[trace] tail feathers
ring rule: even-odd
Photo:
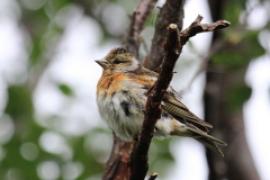
[[[183,133],[183,129],[179,129],[178,132],[173,133],[176,135],[180,135],[183,136],[183,135],[187,136],[192,137],[204,144],[206,147],[218,153],[223,157],[224,157],[224,154],[221,149],[220,146],[227,146],[227,144],[223,141],[217,138],[212,136],[201,130],[197,128],[189,127],[186,126],[185,129],[185,133]]]
[[[206,147],[215,152],[219,154],[223,157],[224,157],[224,154],[221,148],[219,147],[222,146],[212,141],[201,139],[198,138],[197,140],[204,144]],[[225,146],[227,145],[222,145]]]

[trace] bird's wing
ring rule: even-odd
[[[177,119],[178,120],[185,124],[190,124],[197,127],[202,130],[207,131],[208,131],[209,128],[212,128],[212,125],[202,120],[190,111],[189,110],[180,100],[175,91],[171,88],[165,93],[162,104],[162,108]]]
[[[187,136],[191,136],[205,144],[207,147],[220,153],[223,157],[223,153],[219,146],[226,146],[226,143],[225,143],[221,140],[212,136],[207,133],[210,127],[212,129],[212,125],[202,120],[194,114],[181,102],[180,98],[177,94],[177,92],[170,87],[164,95],[163,100],[161,106],[162,104],[163,114],[165,110],[165,112],[170,114],[170,116],[172,116],[177,120],[186,125],[184,127]],[[143,75],[149,76],[156,79],[158,75],[158,74],[150,70],[143,68],[142,68],[140,73],[145,74]],[[183,135],[183,127],[179,129],[174,130],[175,135]],[[146,87],[148,88],[152,86],[152,83],[151,86]]]
[[[173,88],[169,88],[169,89],[164,95],[164,97],[162,103],[162,108],[177,119],[183,123],[190,124],[197,127],[202,130],[207,131],[208,131],[209,128],[212,128],[212,125],[202,120],[190,111],[189,110],[180,100],[180,99],[177,94]],[[141,68],[139,74],[143,74],[150,77],[154,77],[156,80],[158,75],[157,73],[145,68]]]

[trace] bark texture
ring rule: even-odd
[[[159,14],[157,20],[155,27],[155,32],[152,41],[152,43],[149,55],[146,58],[144,62],[144,66],[148,68],[153,70],[158,71],[163,59],[165,51],[164,52],[164,47],[166,42],[166,38],[165,34],[167,33],[167,27],[172,23],[177,24],[179,30],[183,29],[182,28],[184,15],[183,6],[185,0],[167,0],[161,9]]]
[[[124,142],[119,139],[115,136],[114,135],[114,140],[112,149],[110,157],[108,161],[107,162],[105,170],[103,176],[102,180],[129,180],[131,175],[131,164],[130,159],[132,151],[134,146],[134,142]]]

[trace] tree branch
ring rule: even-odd
[[[119,180],[128,179],[130,176],[130,158],[134,143],[131,143],[122,141],[119,139],[114,135],[114,140],[112,149],[110,157],[108,161],[107,162],[105,171],[103,175],[103,180],[111,180],[111,179],[115,180]]]
[[[137,144],[133,152],[132,162],[131,177],[132,180],[143,180],[148,170],[148,152],[153,135],[155,125],[157,121],[161,115],[161,111],[160,106],[163,96],[167,89],[173,76],[173,69],[178,58],[181,53],[183,46],[188,40],[191,37],[199,33],[217,30],[223,28],[228,27],[230,23],[224,20],[221,20],[211,24],[201,24],[202,17],[198,16],[194,22],[186,29],[180,33],[177,24],[170,24],[167,31],[166,42],[164,49],[165,56],[163,62],[161,66],[161,70],[158,78],[154,85],[149,92],[145,108],[145,112],[144,121],[141,133]]]
[[[151,142],[156,121],[160,118],[161,113],[160,104],[164,94],[168,87],[173,75],[173,69],[176,62],[180,54],[179,47],[180,43],[178,26],[175,24],[170,24],[168,28],[168,34],[166,43],[165,48],[166,53],[162,64],[162,68],[158,78],[153,87],[150,91],[147,100],[145,110],[145,114],[144,121],[141,134],[140,135],[138,143],[134,151],[133,158],[132,170],[131,175],[131,179],[136,180],[143,180],[148,170],[148,153],[149,147]]]
[[[183,45],[188,41],[190,37],[194,36],[199,33],[206,32],[214,31],[217,30],[225,28],[229,26],[230,24],[231,23],[225,20],[219,20],[213,23],[207,24],[202,24],[201,22],[203,18],[202,16],[198,15],[194,22],[187,28],[183,30],[180,34],[180,40],[182,45]]]
[[[143,29],[145,21],[152,10],[157,0],[141,0],[138,5],[136,9],[133,13],[131,17],[131,22],[127,38],[127,42],[126,46],[127,50],[133,53],[137,56],[138,56],[139,47],[140,43],[140,34]]]
[[[166,42],[166,36],[164,36],[167,32],[167,27],[172,23],[177,24],[179,30],[183,29],[182,28],[183,21],[182,21],[184,14],[183,9],[183,5],[185,0],[167,0],[161,9],[155,26],[155,32],[152,41],[152,43],[149,55],[145,58],[144,62],[144,66],[148,68],[154,70],[158,71],[157,70],[161,64],[165,53],[164,50],[164,46]]]
[[[201,22],[203,18],[202,16],[198,15],[196,19],[192,22],[190,26],[182,31],[180,34],[180,41],[182,45],[186,44],[186,43],[190,37],[195,36],[195,35],[200,33],[213,31],[225,28],[229,26],[230,24],[231,23],[225,20],[219,20],[213,23],[207,24],[202,24]],[[202,61],[201,61],[198,69],[197,72],[196,71],[185,89],[181,90],[180,94],[183,94],[185,90],[188,90],[198,75],[206,69],[207,63],[210,56],[211,56],[223,47],[224,43],[223,41],[217,41],[211,48],[211,49],[208,54],[204,57],[200,57],[202,58]]]

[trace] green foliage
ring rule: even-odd
[[[18,119],[24,120],[33,118],[32,117],[33,111],[32,96],[30,92],[25,86],[19,85],[16,85],[8,87],[8,100],[5,111],[8,114],[15,120],[20,120]]]
[[[263,54],[264,54],[265,51],[258,41],[258,33],[260,32],[254,31],[243,32],[233,31],[228,31],[227,34],[225,42],[225,47],[220,50],[220,51],[213,56],[213,61],[218,64],[223,65],[226,69],[227,70],[236,70],[243,67],[248,65],[250,61],[259,56]]]
[[[32,52],[31,55],[31,64],[33,64],[33,65],[37,64],[42,53],[42,49],[43,49],[42,45],[41,40],[40,38],[35,38],[33,41],[33,47],[31,51]]]
[[[236,85],[233,87],[227,92],[226,93],[227,107],[234,111],[240,110],[245,102],[250,98],[252,90],[251,89],[251,88],[244,84],[240,84],[242,85]]]
[[[63,83],[59,83],[61,84],[58,84],[58,88],[64,95],[69,96],[73,96],[74,94],[73,90],[72,89],[69,85]]]
[[[50,7],[51,5],[54,9],[58,10],[66,6],[71,4],[73,2],[70,0],[59,0],[55,1],[49,1],[50,4],[51,2]]]
[[[265,51],[258,41],[258,35],[261,31],[250,31],[243,28],[239,21],[241,13],[243,13],[245,9],[246,4],[246,0],[241,0],[239,1],[228,1],[225,7],[224,14],[223,18],[231,22],[231,26],[225,31],[224,30],[225,36],[224,40],[225,45],[220,51],[213,56],[213,59],[215,63],[222,65],[222,67],[229,71],[236,70],[248,65],[251,60],[265,53]]]
[[[254,31],[245,29],[244,25],[239,22],[241,13],[244,13],[246,2],[246,0],[239,1],[231,1],[226,4],[224,13],[224,19],[229,20],[232,24],[224,33],[225,35],[223,40],[224,46],[221,50],[214,54],[212,58],[214,63],[221,69],[224,71],[224,78],[227,80],[224,85],[226,89],[225,96],[226,106],[232,111],[238,111],[242,109],[243,105],[250,97],[252,92],[251,88],[246,85],[243,79],[244,79],[245,70],[248,66],[251,61],[265,53],[265,49],[261,45],[258,40],[258,36],[261,30]]]
[[[76,139],[73,139],[72,145],[73,143],[74,156],[74,160],[79,162],[83,163],[85,170],[83,172],[80,177],[88,177],[102,172],[102,164],[98,162],[97,161],[94,155],[90,150],[90,152],[86,152],[85,145],[85,138],[80,138]]]
[[[30,161],[25,160],[22,156],[20,152],[20,149],[23,142],[19,137],[15,137],[5,146],[4,147],[6,151],[6,158],[4,158],[0,164],[0,168],[2,172],[0,170],[0,179],[4,179],[5,175],[9,172],[14,170],[18,173],[17,176],[19,177],[15,179],[38,179],[38,177],[36,171],[37,165],[39,161],[38,160]]]
[[[42,39],[42,38],[45,33],[46,32],[49,21],[49,17],[48,17],[44,8],[42,8],[35,11],[25,10],[23,12],[23,20],[26,21],[26,24],[31,32],[31,36],[32,44],[30,51],[30,63],[33,65],[37,64],[40,59],[40,55],[41,56],[43,52],[44,46]]]
[[[170,138],[162,139],[155,138],[151,146],[151,150],[149,154],[150,156],[150,171],[158,171],[161,176],[165,174],[169,168],[173,165],[174,159],[170,151],[170,143],[171,139]]]
[[[245,6],[246,0],[239,0],[237,1],[229,1],[225,2],[227,3],[225,7],[224,8],[224,16],[223,18],[231,22],[231,27],[237,26],[239,23],[239,17],[241,12],[243,12]]]

